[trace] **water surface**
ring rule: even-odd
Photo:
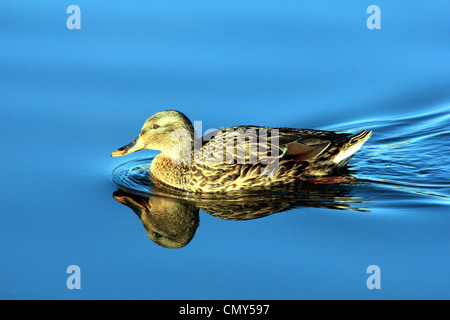
[[[67,7],[70,3],[58,1],[2,1],[0,7],[0,117],[1,129],[2,203],[0,233],[0,299],[89,298],[205,299],[396,298],[449,298],[449,181],[450,48],[448,22],[449,3],[444,1],[378,1],[382,14],[382,30],[367,30],[367,5],[358,1],[341,2],[213,1],[143,1],[130,4],[119,1],[76,1],[82,12],[82,30],[66,29]],[[148,187],[138,195],[117,190],[122,182],[114,180],[114,170],[129,160],[128,165],[144,164],[158,153],[147,150],[124,158],[109,158],[112,151],[135,138],[146,118],[162,109],[178,109],[193,120],[202,120],[204,130],[244,124],[355,131],[362,128],[373,129],[373,136],[351,160],[348,174],[354,179],[335,185],[311,185],[295,192],[234,197],[229,199],[190,199],[157,194],[150,186],[135,182],[130,188]],[[81,290],[66,289],[67,267],[74,264],[81,268]],[[381,290],[368,290],[366,267],[377,264],[381,270]],[[163,242],[166,227],[181,230],[169,246]],[[155,213],[150,218],[145,210],[154,203]]]

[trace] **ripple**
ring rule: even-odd
[[[350,163],[351,167],[356,170],[356,177],[361,180],[381,185],[390,188],[394,187],[398,190],[419,194],[444,198],[449,198],[450,176],[450,150],[449,146],[450,136],[450,105],[427,110],[419,114],[396,117],[382,117],[341,124],[337,127],[345,127],[358,129],[362,127],[373,129],[373,135],[366,145],[358,152]]]

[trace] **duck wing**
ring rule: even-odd
[[[211,164],[214,163],[241,164],[248,163],[267,162],[276,158],[283,159],[289,159],[297,161],[307,161],[316,157],[323,153],[330,145],[334,140],[349,136],[347,134],[343,134],[332,131],[323,131],[304,129],[276,128],[249,126],[240,126],[225,129],[217,130],[206,135],[202,139],[202,149],[196,152],[201,151],[202,159]]]
[[[290,159],[298,161],[307,161],[316,157],[323,153],[330,145],[332,140],[324,136],[319,136],[312,134],[304,134],[300,131],[295,133],[293,132],[287,132],[282,130],[278,139],[280,149],[283,150],[283,159]]]

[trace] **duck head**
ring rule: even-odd
[[[140,150],[147,149],[158,150],[172,158],[178,158],[190,154],[193,147],[193,140],[195,136],[194,130],[191,121],[181,112],[173,110],[168,110],[156,113],[146,120],[138,137],[128,144],[118,149],[111,153],[112,157],[123,156]]]

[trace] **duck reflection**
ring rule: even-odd
[[[180,194],[153,191],[151,195],[136,194],[120,189],[113,193],[114,199],[132,209],[139,217],[150,239],[157,244],[166,248],[181,248],[185,246],[192,240],[199,225],[199,209],[215,217],[227,220],[248,220],[260,218],[294,208],[302,207],[325,208],[341,210],[369,211],[359,206],[364,203],[364,199],[351,196],[351,186],[340,185],[308,184],[289,190],[275,190],[244,194],[227,194],[226,198],[216,195],[189,196]]]
[[[166,198],[158,196],[146,196],[136,195],[122,190],[118,190],[113,193],[114,199],[132,209],[140,219],[148,235],[152,241],[161,246],[167,248],[181,248],[187,245],[192,239],[199,224],[199,209],[192,203],[173,198]]]

